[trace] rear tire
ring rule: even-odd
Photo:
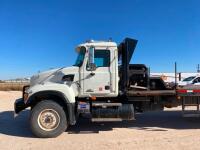
[[[65,131],[66,131],[68,125],[67,120],[67,118],[64,110],[62,106],[61,106],[57,103],[51,100],[45,100],[40,102],[31,110],[30,121],[30,127],[33,134],[38,137],[43,138],[49,138],[56,137],[63,133]]]

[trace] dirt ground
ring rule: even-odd
[[[30,150],[34,149],[51,150],[84,150],[88,149],[95,150],[109,149],[118,150],[125,149],[146,150],[200,150],[200,119],[194,118],[187,119],[181,117],[181,113],[178,110],[179,108],[162,112],[155,112],[140,114],[136,114],[137,121],[112,123],[92,123],[87,119],[80,119],[76,125],[71,127],[59,137],[52,139],[40,139],[33,136],[30,131],[28,122],[29,110],[22,112],[18,117],[14,119],[13,114],[13,104],[15,100],[21,96],[21,92],[10,91],[12,92],[0,92],[0,150]]]

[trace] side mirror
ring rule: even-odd
[[[89,70],[91,71],[95,71],[96,69],[96,65],[94,63],[90,63],[92,64],[89,64]]]
[[[92,45],[89,49],[88,63],[88,70],[93,71],[97,70],[96,69],[96,66],[94,62],[94,51],[95,49]]]

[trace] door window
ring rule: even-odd
[[[110,51],[108,50],[95,50],[94,55],[94,61],[96,65],[96,67],[109,67],[110,65]]]

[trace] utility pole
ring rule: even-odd
[[[197,73],[200,73],[200,64],[198,64],[197,67]]]

